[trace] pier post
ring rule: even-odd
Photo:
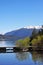
[[[0,53],[5,53],[6,52],[6,48],[4,47],[0,47]]]

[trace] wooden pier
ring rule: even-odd
[[[20,47],[0,47],[0,53],[12,52],[17,52],[18,50],[18,52],[22,50]]]
[[[20,48],[22,47],[18,47],[14,46],[16,47],[0,47],[0,53],[6,53],[15,52],[19,52],[23,51],[21,52],[28,51],[33,51],[33,48],[37,48],[36,46],[32,46],[24,47]],[[38,50],[39,49],[37,49],[37,50]],[[43,49],[42,48],[42,50],[43,50]]]

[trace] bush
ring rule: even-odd
[[[39,50],[43,49],[43,35],[40,36],[37,36],[36,38],[31,41],[32,42],[32,46],[37,46],[32,49],[35,50],[33,49]]]
[[[27,38],[19,40],[16,42],[16,46],[21,47],[28,47],[29,45],[30,38],[27,37]]]

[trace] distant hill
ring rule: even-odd
[[[22,39],[28,36],[31,36],[33,29],[32,29],[20,28],[22,29],[12,31],[4,34],[6,35],[5,36],[9,38],[6,39],[11,40],[15,40]],[[10,38],[8,37],[10,36]]]
[[[32,33],[33,29],[32,29],[20,28],[22,29],[12,31],[4,34],[6,35],[10,35],[20,37],[30,36]]]
[[[29,29],[24,28],[14,31],[9,32],[5,34],[6,38],[4,39],[8,40],[12,40],[16,41],[16,40],[25,38],[26,37],[30,37],[32,34],[33,29]]]
[[[3,39],[3,35],[1,33],[0,35],[0,41],[4,40]]]
[[[30,37],[31,36],[34,29],[34,27],[37,31],[38,32],[40,28],[41,30],[41,26],[39,27],[40,26],[35,27],[33,26],[29,26],[31,27],[26,27],[16,30],[9,32],[5,33],[3,37],[5,40],[12,40],[16,41],[16,40],[25,38],[26,37]]]

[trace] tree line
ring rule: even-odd
[[[25,39],[21,39],[17,41],[16,42],[16,46],[21,47],[33,46],[36,46],[36,48],[34,47],[33,50],[37,49],[42,50],[43,50],[43,24],[41,29],[36,29],[34,28],[31,36],[29,37],[23,38]]]

